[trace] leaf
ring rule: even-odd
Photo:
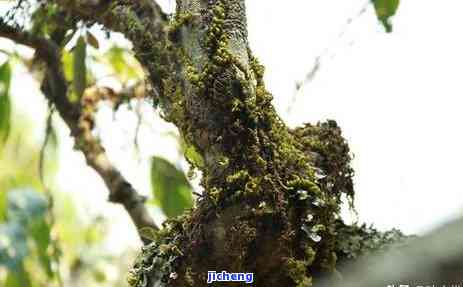
[[[51,242],[50,229],[50,225],[46,221],[44,217],[35,219],[30,225],[29,233],[36,245],[37,249],[39,262],[49,278],[53,278],[53,272],[52,268],[50,255],[48,253],[48,249]]]
[[[6,279],[5,286],[10,287],[27,287],[31,286],[31,283],[29,274],[24,270],[24,265],[23,267],[22,263],[19,269],[20,270],[8,272]]]
[[[46,255],[46,251],[50,240],[49,235],[50,231],[48,226],[45,221],[44,216],[48,206],[47,201],[43,195],[30,189],[18,189],[7,192],[7,217],[8,221],[4,224],[0,224],[0,264],[15,272],[20,272],[23,264],[23,260],[29,253],[27,241],[29,231],[37,244],[39,251],[39,257]],[[47,258],[40,258],[44,263],[49,264],[49,262],[45,262]]]
[[[74,91],[78,99],[80,99],[87,85],[86,80],[86,62],[85,64],[86,58],[86,44],[84,39],[81,35],[78,39],[73,51],[73,79]]]
[[[107,277],[105,272],[101,270],[97,269],[94,269],[92,273],[92,274],[94,278],[97,283],[102,283],[106,281],[107,281]]]
[[[0,66],[0,144],[4,144],[8,137],[10,131],[11,121],[11,104],[10,95],[11,73],[11,69],[9,63],[10,62],[6,62]]]
[[[62,56],[61,58],[63,65],[64,74],[67,81],[72,81],[74,76],[73,65],[74,67],[74,59],[72,53],[65,50],[62,51]]]
[[[192,189],[186,178],[185,174],[165,159],[158,157],[152,157],[151,176],[152,189],[155,200],[159,205],[164,213],[169,217],[173,217],[181,215],[186,209],[191,208],[193,204]]]
[[[382,24],[385,28],[388,33],[392,31],[392,26],[390,22],[390,18],[395,14],[398,8],[400,1],[401,0],[371,0],[374,6],[376,14],[378,19]]]
[[[6,191],[2,191],[1,193],[0,191],[0,223],[2,223],[6,220],[7,206],[7,193]]]
[[[88,44],[89,44],[96,49],[99,49],[99,42],[97,38],[89,31],[87,31],[86,34],[86,39]]]
[[[143,79],[143,70],[140,65],[132,55],[125,49],[117,46],[113,46],[105,53],[101,59],[103,63],[107,64],[113,71],[113,72],[121,82],[125,83],[130,80],[139,79]]]

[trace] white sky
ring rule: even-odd
[[[397,227],[409,233],[422,232],[463,211],[462,179],[463,141],[461,125],[463,119],[461,95],[463,88],[460,77],[463,66],[461,31],[463,3],[459,1],[434,1],[412,0],[402,1],[397,15],[393,21],[394,29],[393,34],[385,34],[376,20],[371,7],[350,25],[342,39],[337,36],[344,30],[346,20],[359,12],[365,1],[316,0],[310,1],[286,1],[268,0],[264,1],[248,1],[250,34],[252,47],[267,68],[267,85],[276,97],[276,104],[285,120],[292,125],[332,118],[340,124],[356,157],[354,161],[357,198],[356,202],[361,221],[373,223],[380,228]],[[291,114],[285,113],[294,93],[296,80],[302,80],[312,67],[314,59],[329,47],[329,52],[322,60],[320,71],[313,81],[299,94]]]
[[[463,2],[459,1],[437,1],[415,0],[403,1],[393,22],[394,30],[392,34],[386,34],[378,23],[371,7],[345,29],[347,19],[356,15],[365,4],[365,0],[342,1],[338,0],[282,0],[248,1],[250,39],[253,50],[267,68],[266,83],[275,98],[275,105],[286,122],[292,126],[330,118],[338,121],[355,155],[354,166],[355,170],[356,204],[362,222],[372,223],[380,229],[396,227],[407,233],[421,233],[463,212],[462,188],[463,138],[460,125],[463,120],[461,95],[463,88],[459,76],[463,67],[463,42],[460,38],[460,30],[463,25]],[[83,212],[97,213],[101,211],[114,222],[113,237],[126,242],[136,242],[135,230],[120,235],[121,227],[126,230],[129,220],[120,208],[105,202],[106,196],[102,182],[90,168],[86,168],[82,155],[72,152],[72,140],[62,141],[62,161],[58,180],[60,186],[82,200]],[[113,161],[141,193],[150,194],[147,160],[138,161],[131,146],[136,118],[125,111],[119,114],[121,128],[112,123],[112,114],[104,108],[97,118],[102,130],[112,130],[101,134]],[[141,138],[146,138],[141,147],[142,155],[161,154],[174,161],[180,161],[179,166],[186,167],[171,138],[152,137],[151,124],[157,132],[168,130],[149,109],[145,109],[145,120],[152,123],[141,128]],[[38,118],[42,117],[43,102],[31,96],[30,92],[38,90],[23,72],[16,76],[13,92],[20,97],[26,97]],[[312,68],[315,58],[321,54],[325,55],[321,59],[321,67],[314,80],[296,95],[291,113],[287,112],[295,93],[295,82],[303,79]],[[345,30],[344,37],[338,35]]]

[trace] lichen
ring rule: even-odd
[[[154,238],[152,243],[142,248],[142,254],[136,260],[135,264],[129,272],[127,279],[130,286],[151,286],[154,282],[158,282],[158,286],[164,286],[177,278],[176,265],[184,254],[181,250],[181,245],[182,241],[180,236],[183,232],[184,225],[186,221],[184,216],[174,220],[169,220],[164,223],[161,230],[153,232]]]
[[[335,250],[341,264],[342,264],[350,260],[358,259],[360,257],[368,254],[384,252],[393,247],[405,245],[411,239],[415,236],[406,236],[401,231],[394,229],[382,232],[370,226],[353,224],[355,225],[347,225],[339,220],[336,223],[336,228],[338,235],[336,241],[336,248]]]

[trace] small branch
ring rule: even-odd
[[[111,163],[108,158],[104,149],[97,139],[91,134],[91,125],[88,124],[89,116],[83,108],[70,102],[67,96],[68,86],[62,69],[60,51],[57,45],[53,42],[44,38],[36,36],[4,23],[0,19],[0,37],[8,38],[16,42],[30,47],[36,49],[36,55],[46,63],[47,67],[46,76],[42,85],[42,90],[48,100],[54,104],[58,112],[70,129],[72,135],[76,140],[76,147],[83,152],[87,162],[90,166],[94,168],[104,181],[109,191],[109,202],[122,204],[130,216],[138,230],[144,227],[149,227],[154,229],[158,228],[149,214],[144,204],[146,198],[138,194],[132,186]],[[143,242],[147,243],[146,239],[142,238]],[[88,100],[88,96],[82,99]]]

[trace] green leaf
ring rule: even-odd
[[[42,218],[38,218],[31,223],[29,233],[34,241],[36,245],[37,249],[39,262],[49,278],[53,278],[53,272],[50,255],[48,253],[48,248],[51,242],[50,229],[50,225],[46,221],[44,217],[40,217]]]
[[[382,24],[385,28],[388,33],[392,31],[392,26],[390,22],[390,18],[395,14],[398,8],[400,1],[401,0],[371,0],[374,6],[376,14],[378,19]]]
[[[0,66],[0,145],[4,144],[8,137],[10,131],[11,121],[11,104],[10,95],[11,73],[11,69],[8,61],[4,63],[4,64]]]
[[[107,277],[105,272],[101,270],[95,269],[94,269],[92,273],[94,278],[97,283],[102,283],[106,281],[107,281]]]
[[[2,191],[1,193],[0,191],[0,223],[2,223],[6,220],[7,206],[7,193],[6,191]]]
[[[27,287],[31,286],[30,276],[29,275],[24,269],[24,267],[22,263],[20,267],[18,270],[8,272],[5,283],[7,287]]]
[[[103,63],[107,64],[112,69],[114,73],[121,82],[124,83],[128,82],[130,80],[143,79],[143,70],[140,65],[132,55],[125,49],[117,46],[113,46],[103,55],[101,59]]]
[[[191,208],[193,204],[192,191],[191,187],[187,180],[185,174],[165,159],[158,157],[152,157],[151,174],[151,178],[153,194],[156,202],[158,203],[162,210],[169,218],[181,215],[186,209]]]
[[[73,69],[74,63],[74,58],[71,52],[69,52],[65,50],[63,50],[62,53],[62,59],[64,74],[67,81],[72,81],[74,77],[74,73]]]
[[[86,80],[87,73],[86,70],[86,45],[84,37],[80,36],[78,39],[73,51],[73,79],[74,91],[78,99],[80,99],[87,85]]]

